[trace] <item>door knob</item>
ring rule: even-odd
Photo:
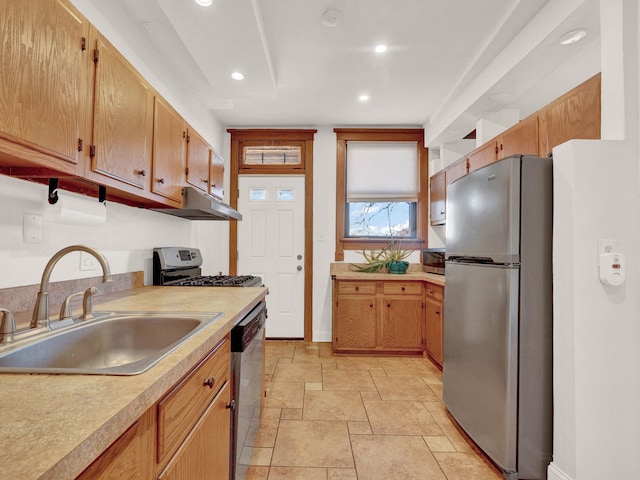
[[[302,270],[302,266],[298,265],[297,268],[298,271],[301,271]]]

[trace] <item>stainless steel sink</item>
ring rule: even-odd
[[[12,346],[0,354],[0,372],[23,373],[94,374],[109,375],[136,375],[145,371],[200,330],[221,317],[222,313],[191,314],[179,313],[121,312],[106,313],[94,312],[98,319],[79,322],[73,325],[45,335],[26,344]]]

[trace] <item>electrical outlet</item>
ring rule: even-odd
[[[600,255],[615,252],[617,249],[617,239],[599,239],[598,244],[598,252]]]
[[[87,252],[81,251],[80,254],[80,270],[86,271],[95,270],[97,269],[97,261],[95,257]]]

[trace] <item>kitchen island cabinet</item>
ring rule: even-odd
[[[160,474],[160,466],[178,464],[178,455],[192,455],[184,450],[198,449],[198,425],[217,425],[222,403],[227,416],[224,382],[220,383],[222,395],[216,395],[209,406],[221,398],[214,409],[207,411],[206,417],[198,416],[203,421],[179,436],[185,439],[175,443],[175,454],[167,453],[161,464],[156,461],[155,423],[145,427],[148,418],[157,418],[156,406],[194,370],[227,336],[233,326],[263,300],[268,291],[265,287],[232,288],[214,287],[177,287],[153,286],[94,296],[94,311],[225,312],[223,316],[197,333],[147,371],[135,376],[1,374],[0,378],[3,394],[0,398],[0,408],[4,412],[0,430],[6,461],[0,471],[0,479],[42,479],[69,480],[80,476],[91,465],[99,471],[116,473],[111,478],[147,478],[148,470],[130,464],[134,457],[143,458],[141,451],[151,452],[151,464],[155,464],[153,478]],[[139,477],[122,474],[137,471],[141,472]],[[93,460],[102,459],[102,470]],[[152,432],[150,437],[145,437],[145,430]],[[229,438],[224,431],[219,438]],[[137,423],[134,432],[128,430]],[[48,400],[54,398],[55,406]],[[156,412],[148,417],[148,411]],[[39,452],[33,456],[27,452]]]

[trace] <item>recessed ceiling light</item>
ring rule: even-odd
[[[196,3],[202,6],[208,6],[212,5],[212,0],[195,0]]]
[[[378,53],[383,53],[387,50],[387,46],[383,44],[382,44],[375,46],[375,52]]]
[[[365,94],[363,94],[359,96],[359,101],[364,102],[365,102],[369,100],[369,95]]]
[[[242,73],[238,72],[233,72],[231,75],[232,78],[236,80],[242,80],[244,79],[244,75]]]
[[[560,39],[560,43],[563,45],[569,45],[577,42],[583,39],[587,34],[587,30],[582,28],[580,29],[573,30],[564,34]]]

